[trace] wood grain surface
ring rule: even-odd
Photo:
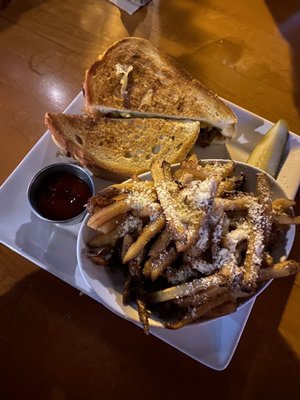
[[[130,17],[106,0],[14,0],[1,2],[0,19],[0,136],[1,140],[0,183],[4,181],[45,131],[44,116],[46,111],[61,112],[80,91],[85,69],[113,42],[126,36],[138,36],[146,38],[180,62],[191,74],[221,96],[274,122],[281,118],[286,119],[292,131],[300,134],[300,5],[298,1],[254,0],[154,0]],[[140,329],[116,316],[97,303],[8,249],[0,245],[0,400],[29,399],[150,399],[192,399],[200,397],[248,400],[262,398],[293,399],[299,391],[300,362],[300,279],[293,277],[276,281],[257,300],[232,362],[224,372],[214,372],[152,336],[146,337]],[[299,259],[300,234],[299,229],[291,257]]]

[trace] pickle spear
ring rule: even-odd
[[[289,128],[287,122],[282,119],[280,119],[263,137],[259,142],[252,152],[246,162],[265,171],[274,177],[276,174],[283,151],[288,138]]]

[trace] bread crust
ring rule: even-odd
[[[97,106],[102,106],[118,110],[136,111],[148,114],[150,117],[154,115],[179,118],[194,119],[205,122],[220,129],[223,136],[230,138],[234,135],[237,118],[230,108],[215,94],[198,81],[192,78],[188,72],[167,55],[155,47],[148,41],[141,38],[132,37],[122,39],[114,44],[86,71],[85,80],[83,84],[87,108]],[[125,95],[120,95],[120,77],[117,73],[116,67],[117,63],[129,67],[130,65],[134,68],[129,72]]]

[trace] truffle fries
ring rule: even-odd
[[[91,216],[87,224],[99,233],[87,244],[90,249],[87,254],[94,262],[104,266],[119,264],[126,275],[123,298],[125,304],[135,301],[144,331],[148,333],[148,313],[154,311],[164,316],[164,325],[170,329],[176,329],[202,318],[211,318],[233,312],[244,298],[251,296],[265,281],[298,273],[300,264],[291,260],[275,263],[270,253],[271,245],[279,224],[300,224],[300,217],[291,216],[287,211],[296,203],[286,199],[272,200],[267,176],[262,173],[257,175],[256,194],[246,193],[241,190],[246,178],[242,175],[234,175],[235,165],[233,161],[223,162],[202,163],[192,154],[174,173],[168,163],[155,160],[151,168],[153,181],[142,181],[135,177],[130,181],[109,187],[90,199],[88,206]]]
[[[178,252],[186,251],[198,240],[200,231],[210,211],[217,190],[218,180],[215,175],[211,175],[207,174],[208,179],[203,180],[192,181],[187,184],[185,188],[181,189],[172,176],[170,169],[170,165],[164,162],[160,166],[160,162],[157,158],[152,164],[151,171],[157,195],[167,221],[169,229],[175,241],[175,245]]]
[[[142,250],[147,243],[158,233],[159,233],[164,226],[165,224],[165,218],[163,214],[160,214],[155,220],[151,221],[144,227],[136,241],[129,247],[125,255],[124,254],[123,262],[126,263],[137,256]]]

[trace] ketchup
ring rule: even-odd
[[[88,199],[91,195],[91,192],[86,182],[74,175],[67,173],[57,173],[45,179],[41,184],[36,195],[36,207],[42,216],[48,219],[59,221],[70,219],[78,215],[83,211]]]

